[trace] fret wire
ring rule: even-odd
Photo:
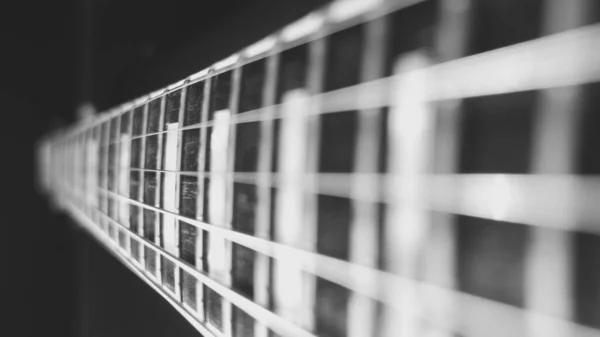
[[[179,89],[179,111],[177,112],[178,118],[177,116],[178,127],[183,126],[184,118],[185,104],[188,86],[184,86]],[[183,147],[183,131],[179,130],[173,131],[177,134],[176,159],[176,169],[181,171],[181,166]],[[181,269],[177,266],[174,271],[174,282],[175,292],[180,301],[183,302],[183,295]],[[176,249],[175,250],[177,258],[181,256],[181,228],[178,220],[174,218],[174,231],[173,235]],[[179,175],[175,175],[175,188],[174,199],[176,213],[180,213],[180,206],[181,186],[181,180]],[[163,201],[166,197],[163,190],[162,195]],[[165,166],[166,164],[166,158],[165,160]]]
[[[270,173],[272,165],[272,153],[274,149],[274,120],[260,121],[260,132],[257,169],[259,176],[256,182],[257,198],[255,221],[255,233],[257,237],[273,240],[270,215],[271,204],[275,202],[271,197]],[[254,291],[256,303],[268,309],[272,299],[272,287],[270,275],[272,265],[269,257],[263,254],[258,254],[255,259]],[[270,113],[270,109],[274,109],[276,97],[278,70],[280,55],[277,48],[278,44],[276,42],[272,53],[266,57],[264,69],[265,76],[262,94],[262,105],[267,107],[266,114]],[[268,328],[257,320],[254,325],[255,337],[268,337]]]
[[[573,250],[575,244],[568,233],[540,228],[531,229],[525,262],[524,289],[525,307],[530,310],[554,315],[566,319],[573,319],[574,309],[571,291],[575,282],[569,275],[571,266],[575,260]],[[576,170],[571,154],[576,151],[576,139],[577,127],[580,117],[580,112],[576,107],[581,105],[582,89],[574,87],[564,87],[541,90],[537,114],[536,128],[533,132],[534,142],[532,153],[532,170],[534,174],[570,174]],[[587,0],[576,0],[568,3],[545,0],[546,9],[544,15],[544,32],[549,34],[575,28],[584,23],[584,14],[592,2]],[[530,320],[526,322],[531,331],[549,335],[569,334],[569,331],[553,331],[538,321]],[[553,269],[546,268],[544,261],[553,260]]]
[[[379,137],[373,137],[381,132],[384,111],[380,108],[373,109],[362,109],[357,111],[357,118],[358,126],[356,132],[357,142],[354,154],[354,170],[357,174],[351,175],[349,196],[354,214],[350,227],[349,240],[350,260],[354,263],[376,268],[379,257],[378,246],[382,244],[378,239],[380,237],[377,218],[378,207],[377,202],[364,200],[360,196],[367,195],[375,196],[379,193],[379,174],[363,174],[378,171],[379,158],[382,154],[377,151],[382,145]],[[366,23],[362,32],[364,49],[362,53],[362,58],[369,61],[363,62],[360,76],[363,83],[383,76],[385,65],[386,43],[389,20],[383,16],[377,19]],[[359,337],[368,335],[375,330],[377,317],[376,310],[377,302],[360,294],[352,292],[349,302],[349,310],[347,327],[348,337]],[[327,193],[318,193],[324,195]]]
[[[103,165],[102,172],[101,171],[102,177],[102,184],[100,188],[107,189],[108,185],[108,169],[109,147],[108,143],[110,142],[110,119],[103,124],[108,126],[103,131],[101,127],[101,132],[104,131],[104,139],[105,143],[100,145],[104,150],[102,161]],[[101,204],[100,211],[107,211],[109,206],[108,205],[108,201],[105,197]],[[103,226],[107,226],[107,222],[104,222]]]
[[[203,87],[203,98],[200,115],[200,122],[203,123],[208,119],[210,104],[212,97],[210,89],[212,85],[212,77],[208,77],[204,82]],[[195,218],[201,221],[205,219],[204,198],[206,188],[204,178],[199,176],[197,180],[198,190],[196,204],[196,214]],[[197,161],[197,170],[201,170],[204,171],[206,160],[206,153],[207,146],[206,142],[207,138],[208,128],[200,128],[199,151]],[[198,236],[195,247],[197,256],[201,256],[201,260],[203,264],[207,257],[204,253],[206,240],[205,239],[206,234],[203,229],[199,229],[197,234]],[[203,283],[199,283],[200,289],[196,291],[200,294],[201,302],[196,304],[199,309],[199,314],[202,319],[206,320],[207,314],[207,309],[204,287]],[[204,264],[200,267],[204,270]]]
[[[233,116],[237,115],[239,107],[240,81],[243,74],[243,69],[240,64],[242,59],[238,59],[231,72],[230,96],[228,100],[229,104],[229,116]],[[232,228],[234,190],[233,181],[230,176],[226,176],[225,194],[226,198],[225,203],[225,227]],[[236,138],[236,124],[229,123],[227,155],[227,165],[229,170],[235,170]],[[231,337],[233,334],[233,310],[232,305],[229,301],[225,300],[224,304],[225,306],[222,314],[223,320],[223,328],[225,337]],[[228,285],[234,287],[234,272],[233,267],[235,257],[233,243],[229,242],[226,246],[226,252],[225,256],[228,260],[226,264],[229,276]]]
[[[424,263],[426,270],[423,279],[432,283],[441,285],[453,291],[459,291],[457,242],[458,232],[454,225],[452,213],[445,213],[439,212],[436,222],[430,225],[430,243],[425,249],[426,259]],[[438,12],[440,19],[438,31],[435,37],[433,49],[437,52],[439,62],[448,62],[465,56],[467,44],[469,40],[472,9],[473,0],[448,0],[442,1]],[[439,110],[435,127],[437,134],[434,140],[434,155],[436,159],[430,165],[433,172],[440,174],[457,174],[459,168],[460,142],[460,118],[462,110],[462,103],[461,99],[441,101],[437,104]],[[433,298],[439,305],[429,307],[428,315],[440,316],[443,324],[454,326],[463,322],[462,318],[444,314],[458,310],[461,304],[450,297],[438,296],[434,294],[421,294],[426,302]],[[439,333],[439,337],[452,337],[452,333],[444,331]]]
[[[145,137],[141,139],[140,145],[139,166],[144,168],[145,164],[146,144],[146,139]],[[139,211],[137,215],[138,219],[138,231],[143,235],[145,235],[146,228],[144,222],[144,211],[138,207]],[[148,104],[144,104],[142,107],[142,129],[141,133],[144,134],[147,128],[148,120]],[[144,175],[141,171],[138,179],[139,183],[137,187],[138,189],[137,195],[139,200],[143,200],[144,188]],[[140,247],[140,253],[141,261],[146,267],[146,258],[145,249],[142,247]]]
[[[114,156],[113,163],[113,180],[112,184],[113,188],[116,193],[120,193],[119,188],[120,190],[120,175],[121,143],[121,121],[124,115],[120,115],[113,118],[113,123],[116,122],[115,130],[114,135],[116,141],[108,146],[113,146],[115,150],[113,156]],[[119,219],[121,214],[120,209],[121,203],[117,200],[113,200],[113,213],[115,218]],[[125,250],[125,254],[129,255],[129,238],[126,234]],[[117,246],[121,248],[120,230],[117,230]]]
[[[311,175],[302,180],[306,190],[297,191],[303,197],[299,205],[295,205],[304,211],[302,222],[302,230],[297,231],[302,237],[294,245],[313,252],[318,252],[318,195],[306,192],[318,183]],[[305,90],[308,95],[319,95],[323,90],[323,81],[328,41],[324,39],[330,28],[328,21],[311,36],[311,40],[308,46],[308,56],[307,65],[308,71]],[[321,125],[318,115],[307,115],[306,111],[319,111],[321,107],[320,96],[312,96],[317,97],[301,108],[309,108],[305,111],[299,111],[291,110],[287,113],[304,113],[305,132],[301,134],[305,139],[296,140],[306,144],[306,151],[305,158],[306,162],[304,170],[310,173],[319,171],[319,147],[321,143],[320,135]],[[318,280],[315,276],[306,279],[303,274],[306,270],[299,269],[303,273],[299,275],[302,287],[300,291],[303,297],[301,318],[308,327],[317,330],[319,316],[313,314],[314,308],[318,306],[317,299],[319,295]],[[280,223],[277,231],[283,232],[284,224],[282,217],[277,219]],[[284,282],[289,279],[284,279],[274,280],[274,282]],[[284,266],[279,260],[279,266]]]
[[[163,225],[164,218],[159,215],[154,217],[154,231],[155,235],[154,242],[158,242],[158,245],[162,245],[164,240]],[[158,125],[158,130],[166,130],[165,122],[166,118],[166,94],[154,99],[155,100],[160,100],[160,109]],[[156,184],[154,194],[154,206],[159,207],[163,206],[162,203],[161,192],[162,180],[163,174],[155,173]],[[163,141],[162,135],[156,135],[157,139],[157,147],[156,149],[157,153],[155,166],[156,164],[157,169],[162,169]],[[159,284],[165,287],[162,273],[164,269],[163,266],[163,262],[160,254],[156,254],[156,276],[158,279]],[[143,185],[145,186],[146,182],[146,178],[144,174]]]

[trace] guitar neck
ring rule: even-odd
[[[600,281],[584,253],[597,248],[600,216],[594,204],[600,185],[597,177],[596,94],[600,71],[600,27],[580,16],[593,0],[543,1],[545,10],[516,1],[341,1],[336,1],[235,54],[183,80],[48,135],[39,143],[40,183],[58,207],[68,213],[103,246],[178,310],[203,336],[380,336],[547,336],[550,331],[562,336],[594,336],[600,333],[598,320],[586,318],[600,303],[580,304],[581,295],[598,293],[582,279]],[[573,265],[590,272],[571,273]],[[559,21],[553,14],[567,12]],[[503,20],[511,21],[509,32]]]

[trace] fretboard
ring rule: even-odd
[[[352,337],[479,336],[600,336],[600,322],[589,317],[589,310],[600,310],[599,297],[582,304],[587,294],[597,294],[600,278],[597,271],[600,213],[596,204],[600,189],[597,133],[600,68],[600,26],[585,19],[595,0],[551,1],[388,0],[336,1],[235,54],[186,79],[55,132],[39,142],[40,181],[55,203],[168,302],[205,336],[348,336]]]

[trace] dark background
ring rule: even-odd
[[[1,251],[2,335],[21,336],[196,336],[195,330],[164,300],[61,214],[51,211],[49,202],[36,189],[35,143],[41,135],[59,126],[73,123],[77,106],[84,101],[92,102],[97,110],[101,111],[182,79],[235,52],[327,2],[323,0],[164,0],[72,0],[68,1],[5,1],[0,9],[0,102],[2,121],[2,177],[4,181],[0,240]]]

